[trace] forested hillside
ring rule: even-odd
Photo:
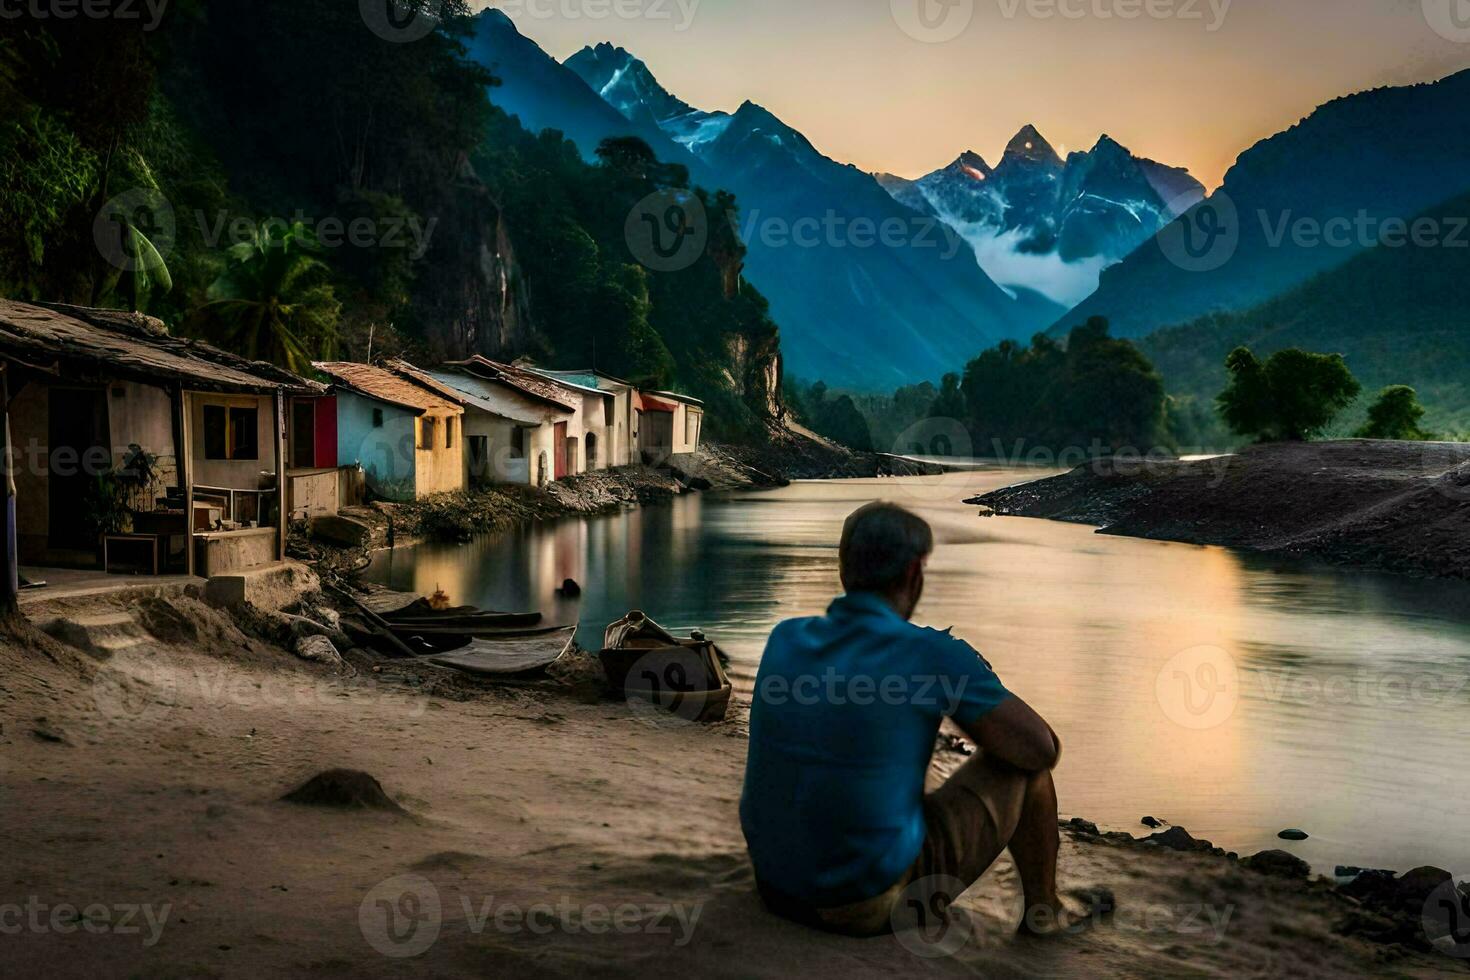
[[[321,356],[359,358],[400,351],[428,360],[477,352],[496,357],[528,356],[553,367],[595,367],[651,385],[679,385],[711,401],[714,434],[750,435],[779,407],[779,341],[763,297],[739,275],[744,250],[723,225],[708,229],[711,246],[683,272],[654,272],[639,264],[629,249],[624,227],[640,201],[658,191],[705,197],[719,223],[737,202],[689,187],[684,168],[662,165],[637,141],[614,144],[591,165],[555,133],[533,137],[494,104],[494,77],[467,59],[461,41],[469,12],[462,0],[432,6],[448,15],[438,30],[409,41],[366,23],[359,5],[328,0],[178,0],[154,30],[147,21],[49,20],[43,31],[27,23],[0,43],[0,293],[16,298],[140,309],[165,320],[176,333],[197,335],[292,367]]]
[[[1162,372],[1171,392],[1209,401],[1226,386],[1225,358],[1231,350],[1244,344],[1261,356],[1289,347],[1343,354],[1348,366],[1363,384],[1365,398],[1338,423],[1344,433],[1363,419],[1367,403],[1384,387],[1400,383],[1415,386],[1428,412],[1424,426],[1439,435],[1461,435],[1470,430],[1470,383],[1464,369],[1470,355],[1470,195],[1462,195],[1426,212],[1414,225],[1436,232],[1416,242],[1410,235],[1398,246],[1381,245],[1273,300],[1242,313],[1211,316],[1155,334],[1139,344]]]

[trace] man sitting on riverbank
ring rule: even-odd
[[[751,715],[748,766],[739,813],[762,895],[773,912],[812,926],[857,936],[888,931],[895,911],[916,897],[928,909],[937,892],[943,905],[959,896],[935,885],[940,879],[968,889],[1008,847],[1019,872],[1026,905],[1021,931],[1044,934],[1063,930],[1066,915],[1056,891],[1057,797],[1051,774],[1060,757],[1060,743],[1047,723],[1021,699],[1009,693],[983,658],[968,644],[948,634],[909,623],[921,594],[934,535],[926,522],[898,506],[882,503],[864,506],[847,520],[839,549],[844,594],[833,602],[826,616],[786,621],[772,632],[759,669]],[[942,718],[951,717],[981,750],[937,791],[926,795],[923,787]]]

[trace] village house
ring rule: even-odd
[[[694,452],[701,446],[704,409],[703,402],[693,397],[672,392],[637,392],[635,403],[638,416],[638,445],[642,461],[645,465],[658,466],[668,464],[678,456]]]
[[[547,378],[575,385],[580,390],[594,389],[611,398],[611,418],[607,420],[603,444],[594,455],[589,454],[589,469],[621,467],[637,463],[638,421],[636,404],[637,388],[632,384],[594,370],[550,370],[537,368],[532,370]],[[593,465],[594,460],[600,465]]]
[[[586,471],[582,446],[589,431],[586,408],[590,398],[594,408],[592,429],[594,459],[599,450],[599,438],[605,428],[606,407],[601,392],[590,392],[552,380],[534,371],[476,356],[466,360],[447,364],[433,375],[456,388],[469,390],[522,406],[534,406],[543,420],[536,429],[524,430],[530,443],[524,447],[530,465],[529,482],[538,486]]]
[[[398,376],[463,408],[464,462],[466,486],[507,483],[529,485],[532,477],[529,452],[536,442],[538,430],[546,427],[549,440],[551,422],[570,417],[572,410],[568,405],[543,401],[534,394],[498,381],[490,381],[443,370],[436,372],[419,368],[399,359],[384,365]]]
[[[611,444],[614,440],[614,416],[616,399],[613,393],[601,390],[592,376],[584,376],[572,381],[566,373],[542,371],[528,364],[517,364],[516,370],[544,379],[557,387],[578,406],[578,411],[568,426],[564,438],[558,437],[556,458],[562,462],[564,476],[605,469],[618,464],[610,461]]]
[[[361,503],[364,489],[363,471],[354,463],[340,466],[339,461],[336,396],[323,387],[320,394],[291,397],[287,404],[288,429],[287,508],[291,520],[305,520],[335,514],[343,507]]]
[[[361,467],[366,487],[382,499],[402,502],[466,487],[461,426],[465,409],[453,401],[378,366],[350,362],[319,362],[313,366],[331,381],[331,393],[335,398],[337,461],[341,467]]]
[[[269,365],[252,362],[201,343],[172,337],[160,321],[133,313],[0,300],[0,346],[6,450],[11,461],[6,520],[12,584],[25,564],[30,581],[46,578],[45,568],[148,574],[220,575],[270,565],[283,560],[285,545],[286,398],[318,395],[321,388]]]

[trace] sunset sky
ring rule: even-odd
[[[524,34],[561,59],[587,44],[611,40],[644,59],[667,89],[699,108],[732,110],[748,97],[805,133],[827,156],[865,168],[918,177],[972,148],[994,164],[1011,135],[1031,122],[1061,151],[1090,148],[1104,132],[1139,154],[1187,168],[1213,189],[1242,149],[1294,123],[1324,101],[1364,88],[1431,80],[1470,66],[1470,0],[560,0],[496,0]],[[901,20],[925,35],[913,6],[927,2],[936,34],[958,33],[943,42],[919,40],[899,26]],[[1460,20],[1448,19],[1458,3]]]

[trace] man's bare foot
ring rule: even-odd
[[[1090,928],[1116,908],[1116,901],[1111,890],[1104,888],[1090,888],[1071,891],[1065,900],[1059,898],[1029,905],[1017,930],[1019,936],[1031,938],[1050,938],[1076,935]]]

